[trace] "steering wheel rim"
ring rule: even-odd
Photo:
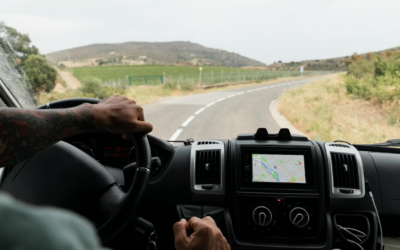
[[[136,172],[133,180],[129,188],[126,192],[115,183],[104,191],[99,200],[100,208],[107,217],[106,222],[98,228],[98,234],[103,243],[106,243],[114,237],[119,231],[123,229],[126,224],[133,219],[135,210],[139,206],[140,202],[143,197],[150,178],[151,152],[148,140],[146,134],[142,133],[130,134],[135,147],[136,159]],[[86,103],[97,104],[102,100],[89,98],[71,98],[57,101],[40,106],[39,109],[67,108]]]

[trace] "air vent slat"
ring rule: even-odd
[[[351,154],[337,153],[331,153],[332,167],[332,171],[334,182],[334,188],[340,188],[359,189],[359,173],[357,163],[355,156]]]
[[[196,151],[195,181],[195,185],[212,184],[221,184],[221,154],[220,150],[206,150],[202,151]]]
[[[350,146],[343,144],[336,143],[332,143],[328,145],[334,147],[351,148],[350,147]]]
[[[220,142],[214,141],[201,141],[197,142],[197,145],[203,145],[218,144],[222,144]]]

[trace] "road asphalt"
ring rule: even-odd
[[[258,128],[263,127],[267,128],[268,132],[273,133],[278,132],[280,128],[272,116],[269,109],[270,103],[288,90],[326,77],[322,76],[313,78],[293,80],[271,84],[260,84],[256,86],[246,87],[238,89],[225,90],[208,93],[169,99],[159,102],[143,106],[146,120],[152,123],[155,128],[151,134],[166,140],[185,140],[192,137],[195,141],[210,139],[231,139],[242,133],[254,133]]]

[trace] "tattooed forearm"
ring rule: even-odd
[[[37,152],[63,139],[88,129],[94,128],[94,115],[89,106],[84,104],[76,108],[55,110],[29,110],[5,108],[0,110],[0,166],[11,166],[31,156]]]

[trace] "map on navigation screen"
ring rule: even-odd
[[[304,155],[284,155],[262,154],[252,154],[252,160],[253,168],[252,166],[253,175],[252,182],[292,183],[306,183],[305,172],[304,159]]]

